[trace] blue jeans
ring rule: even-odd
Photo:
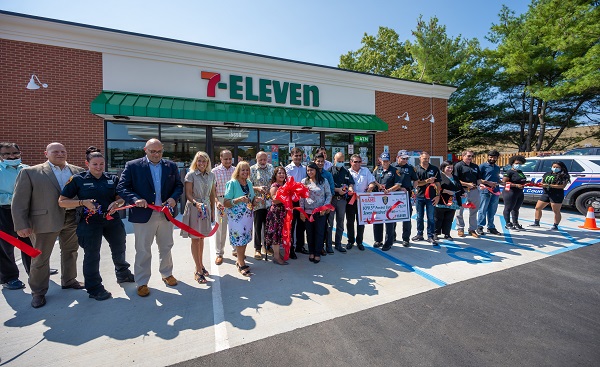
[[[494,195],[486,189],[484,190],[480,190],[480,207],[478,211],[478,227],[483,228],[486,224],[486,220],[488,229],[495,229],[494,221],[494,217],[496,213],[498,206],[499,196]]]
[[[417,234],[423,237],[424,229],[424,216],[426,210],[427,218],[427,232],[428,238],[434,237],[435,229],[434,209],[433,203],[431,199],[427,199],[423,197],[416,197],[417,227]]]

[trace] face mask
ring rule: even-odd
[[[557,173],[561,172],[561,168],[552,167],[551,169],[553,173]]]
[[[522,167],[521,166],[520,164],[513,164],[513,169],[518,170]]]
[[[335,166],[338,168],[340,168],[344,167],[344,163],[342,162],[336,162]]]
[[[3,161],[6,165],[13,166],[18,166],[22,162],[21,158],[17,158],[19,159],[11,159],[13,160],[6,159]]]

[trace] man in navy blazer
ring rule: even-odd
[[[164,214],[148,208],[148,204],[153,204],[159,206],[167,205],[173,209],[183,192],[183,187],[177,167],[174,162],[162,159],[163,151],[163,144],[157,139],[149,139],[144,147],[145,157],[127,162],[117,188],[117,193],[129,204],[133,204],[137,206],[129,209],[129,219],[134,228],[136,253],[134,269],[138,295],[144,297],[149,295],[148,283],[151,274],[152,244],[155,238],[158,246],[160,264],[159,269],[164,283],[169,286],[177,286],[177,281],[172,274],[173,266],[171,251],[173,244],[173,224],[169,222]]]

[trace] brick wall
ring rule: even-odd
[[[448,141],[447,134],[447,100],[434,98],[421,97],[383,92],[376,92],[376,115],[388,124],[388,131],[376,134],[376,150],[377,154],[383,151],[383,146],[388,144],[393,161],[397,153],[400,149],[411,150],[424,150],[433,155],[446,157]],[[427,120],[421,120],[430,114],[431,102],[433,102],[433,114],[436,122],[432,124]],[[398,119],[404,112],[408,112],[411,121],[406,121],[402,118]],[[433,132],[433,148],[431,144],[431,128]],[[406,125],[408,129],[402,129],[402,125]]]
[[[0,39],[0,121],[2,125],[1,141],[16,142],[22,149],[24,163],[33,165],[45,161],[44,152],[48,143],[56,141],[64,144],[68,152],[68,163],[83,165],[85,149],[91,145],[104,149],[103,119],[90,114],[90,103],[102,90],[102,53]],[[30,90],[26,88],[32,74],[36,74],[42,83],[48,84],[48,88]]]

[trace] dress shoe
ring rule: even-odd
[[[321,256],[326,256],[327,254],[325,249],[322,249],[321,252]]]
[[[521,231],[525,229],[518,223],[513,223],[514,230],[515,229],[519,231]]]
[[[291,251],[289,255],[289,258],[294,260],[297,259],[297,256],[295,252],[293,251]]]
[[[346,249],[349,250],[351,250],[353,248],[354,244],[353,243],[349,243],[346,245]]]
[[[34,295],[31,302],[31,306],[34,308],[38,308],[42,307],[46,304],[46,300],[44,295]]]
[[[479,238],[480,237],[477,233],[476,231],[472,230],[471,229],[468,233],[473,237],[475,238]]]
[[[49,274],[51,275],[55,275],[58,274],[58,269],[50,268]]]
[[[410,240],[415,241],[424,241],[424,237],[421,235],[417,235],[415,236]]]
[[[476,229],[476,233],[480,236],[486,235],[485,234],[485,233],[482,227],[480,227]]]
[[[334,251],[332,247],[326,249],[327,254],[334,254]]]
[[[347,252],[345,248],[340,244],[341,245],[336,245],[335,248],[338,252],[346,253]]]
[[[125,276],[117,278],[117,283],[131,283],[135,282],[134,275],[130,273]]]
[[[381,242],[375,242],[373,245],[374,248],[379,248],[383,246],[383,243]]]
[[[457,232],[459,237],[465,237],[465,234],[463,229],[458,229]]]
[[[85,288],[84,284],[78,281],[75,281],[69,284],[65,285],[64,285],[60,288],[64,289],[85,289]]]
[[[444,239],[451,241],[452,241],[455,239],[449,235],[444,235]]]
[[[101,291],[95,294],[89,294],[89,298],[92,298],[98,301],[101,301],[106,300],[112,297],[112,294],[104,289],[104,290]]]
[[[388,251],[392,248],[392,244],[384,244],[381,249],[383,251]]]
[[[495,228],[488,228],[488,233],[494,235],[500,235],[501,233]]]
[[[436,241],[439,241],[439,238],[437,234],[435,234],[431,237]]]
[[[143,286],[138,286],[137,291],[138,296],[143,297],[147,297],[150,293],[149,289],[147,285],[141,285]]]
[[[16,290],[25,288],[25,284],[21,281],[18,279],[14,279],[12,280],[2,284],[2,287],[9,290]]]
[[[357,248],[361,251],[364,251],[365,249],[364,245],[361,243],[359,244],[357,244]]]
[[[309,254],[309,251],[303,247],[300,249],[296,249],[296,253]]]
[[[223,257],[219,255],[219,256],[216,257],[215,264],[217,265],[221,265],[223,262]]]
[[[439,246],[439,244],[436,240],[432,238],[428,238],[427,241],[428,242],[432,244],[434,246]]]
[[[411,245],[409,241],[402,241],[402,245],[405,247],[410,247]]]
[[[175,286],[177,285],[177,281],[175,277],[171,275],[170,276],[163,278],[162,279],[164,283],[168,286]]]

